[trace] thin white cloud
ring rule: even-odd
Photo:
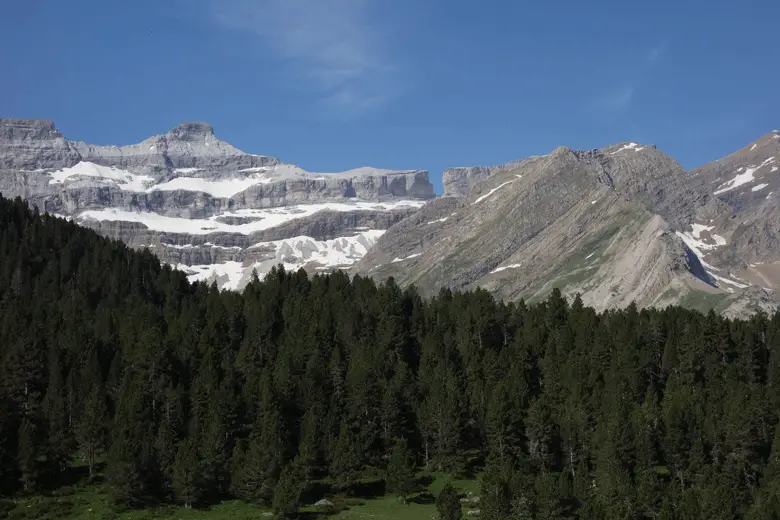
[[[618,87],[609,92],[600,99],[597,104],[602,108],[614,110],[622,110],[627,108],[631,105],[634,95],[634,86],[629,84]]]
[[[668,42],[664,41],[649,50],[647,54],[647,63],[651,64],[661,59],[666,53],[668,49]]]
[[[257,36],[260,44],[285,65],[296,87],[317,92],[327,107],[351,114],[358,114],[378,107],[390,101],[398,92],[395,69],[389,59],[381,29],[373,18],[374,0],[210,0],[216,21],[226,28],[248,30]]]
[[[633,104],[637,87],[641,87],[643,75],[665,56],[668,50],[668,42],[663,41],[648,50],[644,56],[644,60],[640,59],[638,65],[631,67],[624,67],[623,73],[626,77],[624,81],[620,82],[619,86],[613,88],[601,96],[597,96],[593,104],[597,108],[602,110],[621,111],[627,109]]]

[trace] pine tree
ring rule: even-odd
[[[172,425],[169,420],[164,419],[159,428],[155,442],[155,447],[157,467],[161,477],[164,494],[169,495],[173,488],[173,476],[176,457],[178,452],[177,445],[179,441]]]
[[[488,450],[506,464],[510,463],[520,455],[521,448],[523,441],[523,405],[526,398],[523,379],[519,374],[512,374],[497,384],[493,390],[487,407],[485,431],[488,443]]]
[[[273,502],[273,510],[279,520],[286,519],[294,519],[298,517],[300,503],[301,485],[298,474],[298,468],[292,464],[285,467],[282,471],[278,482],[275,487]]]
[[[190,508],[200,500],[202,493],[202,485],[200,471],[200,463],[196,449],[195,443],[191,438],[187,438],[180,445],[174,463],[172,477],[172,486],[177,500],[187,508]]]
[[[397,439],[386,469],[386,476],[387,490],[392,493],[397,494],[405,504],[408,496],[414,488],[414,461],[412,455],[408,449],[406,439]]]
[[[84,403],[83,411],[76,425],[75,431],[76,441],[88,465],[90,479],[94,479],[97,460],[105,448],[106,427],[108,418],[105,401],[105,391],[100,385],[90,391]]]
[[[48,469],[55,476],[65,471],[72,452],[72,437],[62,371],[61,355],[57,347],[51,347],[48,362],[49,370],[49,383],[46,395],[44,399],[45,411],[48,434],[46,445]]]
[[[278,479],[284,464],[285,445],[281,431],[281,419],[277,413],[269,412],[259,418],[250,437],[246,451],[238,445],[233,455],[233,465],[235,469],[230,487],[236,495],[248,501],[270,505],[273,499],[274,487]]]
[[[38,437],[38,430],[33,422],[29,418],[25,418],[21,421],[18,433],[18,443],[17,458],[20,475],[20,479],[25,493],[30,493],[34,491],[38,488],[40,481],[40,471]]]
[[[502,466],[494,462],[490,462],[481,479],[480,517],[489,520],[500,520],[505,519],[509,516],[511,508],[510,479],[509,470],[506,466]]]
[[[149,418],[149,408],[145,401],[143,392],[134,377],[128,377],[123,383],[120,393],[117,413],[112,423],[113,435],[107,458],[107,478],[112,487],[115,504],[131,507],[141,502],[151,492],[150,485],[154,477],[151,461],[154,445],[154,437]]]
[[[533,516],[531,504],[527,497],[521,493],[517,498],[512,501],[509,515],[507,516],[508,520],[533,520]]]
[[[447,482],[436,500],[436,506],[440,520],[461,520],[462,516],[462,512],[460,502],[457,491],[450,482]]]
[[[115,436],[108,453],[107,466],[107,479],[110,484],[114,502],[119,506],[131,507],[139,503],[146,491],[143,465],[140,459],[140,450],[135,441],[127,430],[120,430]]]
[[[331,474],[341,488],[347,490],[351,487],[358,477],[362,466],[362,462],[359,443],[355,434],[351,432],[348,426],[342,425],[341,433],[336,444],[330,469]]]

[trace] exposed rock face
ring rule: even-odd
[[[700,172],[687,173],[678,163],[652,146],[626,143],[595,150],[574,151],[561,146],[549,154],[497,167],[449,170],[445,182],[447,193],[457,195],[434,201],[389,230],[352,270],[417,285],[424,294],[435,294],[441,287],[466,288],[482,287],[507,300],[544,298],[554,286],[571,296],[580,292],[586,304],[602,309],[627,306],[633,300],[642,307],[681,304],[702,309],[712,308],[737,315],[777,304],[770,286],[750,283],[731,268],[709,252],[740,250],[739,259],[748,251],[780,260],[777,244],[778,221],[769,210],[763,209],[763,223],[726,240],[718,235],[712,238],[700,223],[721,220],[733,221],[734,206],[711,187],[726,180],[703,182],[696,177]],[[764,156],[747,159],[751,162],[769,164]]]
[[[261,274],[275,263],[321,271],[353,264],[389,226],[414,212],[435,194],[425,170],[395,172],[366,167],[335,174],[314,174],[273,157],[246,153],[217,138],[212,127],[204,123],[184,123],[163,134],[130,146],[100,146],[67,140],[49,120],[0,119],[0,192],[7,196],[23,196],[43,211],[69,217],[108,236],[120,239],[135,247],[151,247],[163,260],[190,270],[193,279],[215,278],[224,287],[241,288],[254,268]]]
[[[51,167],[55,168],[71,166],[79,162],[81,156],[73,147],[71,142],[65,139],[55,127],[52,121],[44,120],[9,119],[0,119],[0,169],[5,170],[10,169],[25,170],[29,171],[44,167]]]
[[[474,185],[486,179],[497,172],[510,170],[518,167],[525,162],[534,160],[533,158],[523,160],[510,162],[505,164],[490,166],[479,166],[448,168],[443,174],[443,184],[445,196],[467,196]]]
[[[706,261],[717,267],[733,272],[743,284],[774,291],[780,289],[780,185],[780,131],[772,131],[734,153],[698,168],[690,172],[696,183],[714,194],[722,205],[721,210],[702,217],[698,222],[697,228],[703,240],[710,246],[704,250]]]

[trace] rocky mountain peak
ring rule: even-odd
[[[574,152],[571,149],[565,146],[558,146],[547,156],[551,159],[555,159],[568,156]]]
[[[167,136],[175,140],[188,141],[202,140],[208,137],[214,137],[214,130],[212,126],[203,122],[186,122],[176,126],[168,132]]]
[[[56,167],[69,166],[79,161],[79,153],[71,148],[70,144],[56,128],[53,121],[42,119],[0,118],[0,170],[7,169],[30,170],[46,167]]]
[[[44,119],[1,118],[0,119],[0,141],[17,141],[39,139],[55,139],[64,137],[56,128],[53,121]]]

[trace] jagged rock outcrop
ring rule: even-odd
[[[55,127],[52,121],[45,120],[15,119],[0,119],[0,170],[12,170],[33,171],[39,168],[47,167],[56,168],[72,166],[80,161],[80,155]]]
[[[533,160],[533,156],[532,158],[511,162],[504,164],[489,166],[455,167],[446,169],[443,174],[443,187],[445,196],[467,196],[474,185],[486,179],[495,173],[515,169],[525,162]]]

